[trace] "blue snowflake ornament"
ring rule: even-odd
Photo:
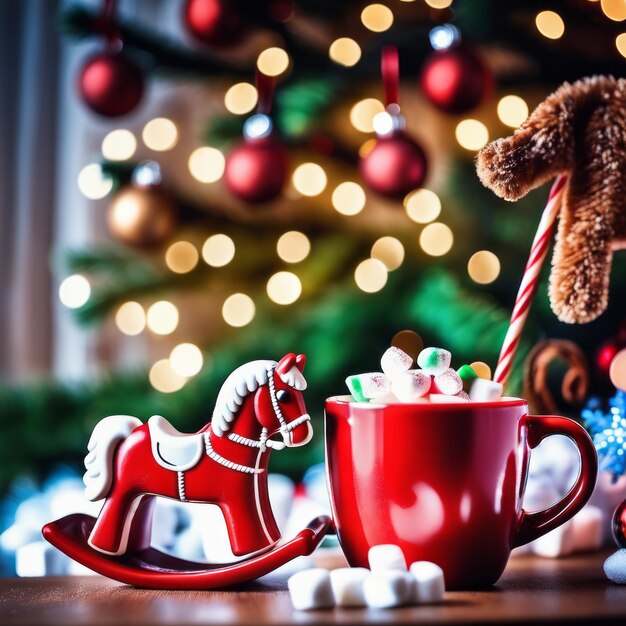
[[[586,407],[581,414],[586,426],[592,437],[598,455],[599,469],[611,472],[616,481],[620,475],[626,473],[626,392],[618,390],[615,396],[610,399],[608,411],[604,410],[597,398],[591,398]]]

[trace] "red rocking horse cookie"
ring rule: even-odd
[[[225,381],[218,395],[212,421],[195,434],[181,434],[162,416],[152,416],[145,425],[135,417],[120,415],[106,417],[96,425],[89,441],[85,475],[86,495],[91,500],[106,499],[97,520],[87,515],[75,514],[48,524],[43,528],[44,537],[67,555],[97,572],[126,583],[153,588],[208,589],[246,581],[265,574],[297,556],[310,553],[316,548],[331,523],[328,517],[317,518],[291,541],[282,541],[268,498],[267,469],[271,450],[304,445],[310,441],[313,432],[302,394],[307,385],[303,374],[305,355],[288,354],[279,362],[264,360],[253,361],[238,368]],[[155,495],[182,501],[217,504],[224,514],[233,554],[245,559],[230,565],[218,566],[181,560],[150,547]]]

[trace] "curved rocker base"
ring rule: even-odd
[[[267,552],[233,564],[219,565],[186,561],[151,548],[143,551],[116,556],[109,556],[95,550],[88,543],[88,538],[96,520],[93,516],[82,514],[73,514],[45,525],[42,530],[45,539],[69,557],[94,571],[117,581],[139,587],[158,589],[203,590],[227,587],[249,581],[269,573],[298,556],[309,555],[315,550],[331,526],[331,519],[325,515],[315,518],[291,540],[282,540]]]

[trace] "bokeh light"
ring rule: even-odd
[[[228,297],[225,301],[222,308],[222,315],[226,323],[234,327],[242,327],[250,323],[253,319],[256,313],[254,302],[248,295],[241,293],[235,293]]]
[[[617,36],[615,41],[616,47],[620,54],[624,57],[626,57],[626,33],[622,33]]]
[[[560,15],[553,11],[546,10],[536,14],[535,23],[538,30],[544,37],[551,39],[559,39],[564,34],[565,26],[563,21]]]
[[[288,263],[297,263],[303,261],[309,255],[311,248],[311,244],[309,239],[304,233],[297,231],[289,231],[280,236],[277,242],[277,253],[280,259]]]
[[[133,133],[126,129],[116,129],[109,132],[104,138],[102,142],[101,149],[104,158],[111,160],[118,161],[126,160],[132,157],[136,150],[137,146],[137,142]]]
[[[310,162],[299,165],[294,171],[292,179],[295,189],[303,195],[311,197],[318,195],[323,192],[327,184],[327,177],[323,168],[318,164]]]
[[[388,271],[392,271],[400,267],[405,257],[405,250],[403,245],[397,238],[390,236],[385,236],[378,239],[373,245],[371,249],[371,257],[380,260],[385,266]]]
[[[361,59],[361,49],[358,43],[352,39],[345,36],[334,41],[329,48],[329,56],[334,62],[347,67],[352,67]]]
[[[146,328],[146,315],[142,306],[138,302],[130,301],[122,304],[118,309],[115,316],[115,322],[119,330],[124,334],[130,336],[134,336],[140,334]]]
[[[354,104],[350,112],[350,122],[358,131],[366,133],[373,132],[373,120],[376,115],[385,110],[383,103],[375,98],[366,98]]]
[[[420,234],[419,241],[421,247],[425,253],[431,256],[442,256],[449,252],[452,247],[454,238],[451,229],[443,223],[436,222],[427,225]]]
[[[240,115],[248,113],[254,109],[258,101],[258,93],[255,86],[246,82],[242,82],[234,85],[229,88],[226,93],[224,99],[225,106],[228,111],[234,114]]]
[[[447,8],[451,6],[453,0],[425,0],[426,4],[435,9],[443,9]]]
[[[203,364],[203,356],[201,350],[195,345],[191,343],[181,343],[174,347],[170,354],[169,360],[171,367],[175,373],[182,377],[186,378],[193,377],[201,371]]]
[[[78,186],[82,194],[87,198],[91,200],[103,199],[113,188],[113,182],[111,178],[103,173],[100,164],[93,163],[85,166],[81,169],[78,178]]]
[[[158,301],[150,306],[147,312],[146,319],[148,328],[154,333],[160,335],[167,335],[172,333],[177,328],[179,320],[179,315],[178,310],[174,304],[168,301]]]
[[[234,258],[235,252],[235,245],[233,241],[229,236],[220,233],[210,236],[204,243],[202,249],[202,257],[207,264],[213,267],[221,267],[227,265]]]
[[[492,252],[485,250],[481,250],[472,255],[468,262],[467,269],[469,275],[472,280],[479,284],[489,284],[496,280],[500,273],[501,266],[498,257]]]
[[[91,294],[91,287],[89,282],[86,277],[80,274],[74,274],[64,279],[59,286],[59,298],[62,304],[67,307],[73,309],[82,307],[88,301]]]
[[[195,246],[191,243],[187,241],[177,241],[169,246],[165,254],[165,260],[166,264],[171,271],[181,274],[187,273],[193,270],[196,266],[199,260],[199,255]]]
[[[273,47],[263,50],[259,55],[257,61],[257,67],[264,75],[275,77],[280,75],[288,69],[290,60],[288,54],[284,49],[277,47]]]
[[[436,193],[428,189],[422,188],[409,193],[404,200],[404,204],[408,217],[415,222],[422,224],[426,224],[436,219],[441,214],[441,201]]]
[[[620,22],[626,19],[626,1],[622,0],[601,0],[601,8],[606,17],[614,21]]]
[[[524,99],[516,95],[507,95],[500,99],[497,106],[497,113],[499,118],[504,124],[513,128],[517,128],[525,121],[528,116],[529,112],[528,106]]]
[[[354,278],[357,285],[363,292],[372,293],[380,291],[386,284],[388,276],[387,268],[383,262],[374,258],[370,258],[360,262],[355,271]]]
[[[178,391],[184,387],[186,379],[175,372],[171,365],[169,359],[161,359],[152,366],[149,373],[149,380],[154,389],[163,393],[172,393]]]
[[[351,181],[346,181],[339,184],[333,191],[331,201],[333,206],[336,211],[344,215],[351,216],[360,213],[364,208],[366,201],[366,195],[364,190],[358,183]]]
[[[377,3],[366,6],[361,13],[361,23],[369,30],[375,32],[383,32],[387,30],[392,26],[394,19],[393,13],[387,6]]]
[[[177,128],[173,121],[167,118],[160,117],[150,120],[144,127],[142,133],[142,140],[147,147],[155,151],[166,151],[171,149],[176,145],[178,138],[178,133]]]
[[[195,150],[191,155],[188,163],[190,172],[194,178],[203,183],[213,183],[219,180],[223,175],[225,167],[225,158],[221,151],[213,147],[204,146]]]
[[[458,123],[455,130],[455,135],[458,142],[463,148],[472,151],[478,150],[485,146],[489,140],[489,135],[487,127],[480,121],[473,119],[465,119]]]
[[[267,293],[270,299],[274,302],[281,305],[288,305],[293,303],[300,297],[302,290],[301,280],[296,275],[291,272],[283,271],[279,271],[270,277],[267,283]]]

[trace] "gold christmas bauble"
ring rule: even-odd
[[[162,245],[172,237],[176,223],[176,208],[172,200],[166,192],[159,186],[129,186],[119,191],[113,199],[108,209],[108,224],[111,234],[120,241],[131,246],[146,248]]]

